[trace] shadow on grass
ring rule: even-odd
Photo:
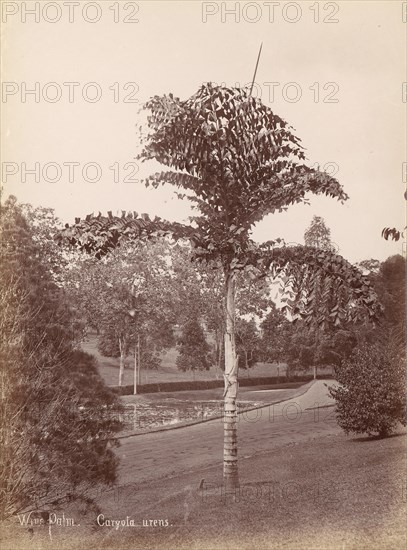
[[[405,432],[399,432],[390,434],[386,436],[376,435],[367,435],[362,437],[352,438],[351,441],[353,442],[364,443],[395,438],[407,435],[407,431],[403,431]]]

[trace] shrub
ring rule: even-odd
[[[405,356],[403,347],[393,338],[388,338],[385,342],[379,341],[372,345],[363,344],[355,349],[351,356],[340,365],[335,368],[337,381],[342,385],[337,388],[331,388],[330,392],[337,402],[337,421],[346,433],[365,433],[385,437],[393,431],[399,422],[406,426]]]
[[[62,291],[54,284],[48,271],[42,262],[41,251],[33,240],[30,229],[13,201],[8,201],[2,211],[0,222],[0,354],[1,373],[0,380],[0,416],[2,423],[0,434],[0,486],[2,490],[0,502],[0,520],[16,513],[49,503],[55,508],[65,497],[82,499],[91,504],[89,496],[98,484],[110,484],[115,481],[118,460],[111,447],[116,444],[114,436],[120,427],[119,421],[106,416],[104,406],[117,404],[117,397],[107,389],[99,375],[93,358],[75,348],[72,328],[76,322]]]

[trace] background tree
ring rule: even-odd
[[[294,353],[296,353],[296,357],[291,356],[292,361],[291,366],[302,368],[308,368],[313,366],[314,372],[314,379],[317,379],[317,371],[318,365],[324,364],[326,354],[323,350],[325,349],[328,336],[326,327],[320,327],[317,323],[313,323],[313,326],[305,329],[307,341],[301,341],[301,338],[297,339],[297,343],[298,347]],[[324,250],[333,251],[335,250],[331,240],[330,230],[326,225],[322,217],[314,215],[309,228],[305,231],[304,236],[305,245]],[[321,299],[320,294],[320,289],[317,290],[316,300]],[[334,332],[331,326],[330,333]]]
[[[157,187],[161,184],[172,184],[183,189],[183,197],[191,200],[198,214],[192,218],[192,227],[124,214],[121,219],[110,216],[86,219],[66,229],[62,238],[99,257],[108,253],[123,239],[142,239],[152,235],[172,234],[176,238],[189,236],[194,248],[194,260],[221,263],[224,286],[225,321],[224,460],[224,481],[227,486],[235,487],[239,484],[237,464],[237,378],[238,370],[235,335],[236,295],[236,273],[250,267],[261,276],[279,277],[280,285],[290,296],[285,305],[294,317],[312,318],[316,310],[315,291],[324,281],[323,299],[318,302],[318,313],[321,324],[330,320],[336,324],[365,317],[372,319],[377,315],[375,296],[368,281],[344,259],[329,252],[301,246],[285,247],[277,240],[258,245],[250,239],[251,230],[265,215],[286,210],[290,204],[307,202],[306,193],[323,194],[342,200],[348,198],[337,180],[304,164],[305,156],[300,142],[286,122],[243,89],[220,87],[207,83],[185,102],[172,95],[152,98],[145,106],[150,112],[148,119],[149,132],[144,141],[144,148],[139,157],[143,161],[155,160],[171,169],[151,176],[144,183]]]
[[[237,318],[236,323],[236,351],[239,358],[239,367],[246,369],[253,367],[260,359],[260,336],[254,319],[247,320],[243,318]]]
[[[356,265],[357,267],[367,274],[371,274],[372,275],[377,274],[380,268],[381,263],[378,259],[371,259],[359,261]]]
[[[54,509],[67,498],[83,498],[87,504],[93,503],[89,493],[99,484],[111,484],[116,478],[117,459],[111,449],[115,441],[112,437],[121,426],[114,415],[105,412],[119,406],[114,395],[107,389],[99,376],[93,358],[75,348],[74,318],[62,292],[52,280],[48,270],[40,261],[41,253],[15,200],[11,198],[2,209],[0,223],[0,284],[1,292],[0,315],[1,412],[2,423],[0,434],[0,484],[2,491],[0,514],[2,518],[44,503],[52,504]]]
[[[182,241],[175,244],[171,249],[171,253],[173,276],[172,282],[173,294],[176,300],[176,315],[177,323],[182,326],[194,318],[203,323],[210,336],[210,361],[222,374],[224,370],[224,326],[223,279],[219,269],[219,264],[208,265],[204,263],[190,262],[194,252],[189,241]]]
[[[328,366],[334,367],[339,365],[350,356],[357,344],[357,338],[355,329],[351,330],[341,329],[337,329],[333,333],[324,335],[324,336],[318,343],[315,354],[315,365]]]
[[[135,345],[136,337],[136,330],[130,312],[133,305],[133,294],[132,296],[130,285],[120,281],[116,284],[110,283],[104,293],[98,296],[103,299],[103,312],[101,317],[98,322],[100,333],[98,344],[98,348],[102,355],[109,357],[119,357],[120,361],[119,366],[119,386],[123,385],[123,381],[125,364],[125,360],[130,351],[130,346]]]
[[[269,311],[261,324],[261,357],[262,361],[272,363],[282,361],[286,361],[290,350],[291,345],[290,340],[294,330],[293,325],[281,311],[272,303]]]
[[[177,343],[179,354],[176,360],[177,368],[183,371],[192,370],[209,370],[210,366],[209,353],[209,346],[206,340],[204,331],[201,325],[197,319],[193,318],[185,323],[182,328],[182,331]]]
[[[173,325],[175,321],[174,315],[171,279],[167,272],[167,245],[150,243],[146,247],[123,246],[103,261],[92,260],[77,265],[70,273],[70,279],[67,287],[77,307],[90,326],[97,329],[99,336],[99,350],[104,356],[120,358],[119,375],[119,385],[123,385],[123,380],[126,357],[132,352],[139,372],[142,364],[144,368],[157,368],[160,362],[159,353],[173,344]]]
[[[217,366],[220,371],[224,372],[224,350],[225,314],[223,298],[224,284],[221,272],[221,265],[214,262],[210,265],[203,263],[191,263],[192,248],[188,242],[175,244],[169,251],[172,261],[172,268],[174,276],[172,280],[173,295],[176,299],[176,318],[180,325],[194,317],[202,321],[207,330],[212,334],[213,340],[211,354],[211,363]],[[236,312],[240,317],[249,315],[258,319],[263,315],[272,303],[270,299],[270,287],[266,280],[253,280],[248,272],[238,272],[236,276]]]
[[[357,343],[357,338],[353,330],[333,328],[318,335],[314,328],[309,328],[298,320],[292,328],[291,333],[286,341],[287,350],[286,355],[286,360],[289,366],[289,373],[306,371],[313,367],[316,376],[318,367],[333,367],[339,364],[350,355]]]
[[[55,283],[59,286],[64,286],[71,270],[75,267],[87,261],[77,250],[64,250],[59,247],[55,239],[56,236],[63,226],[62,222],[55,214],[54,209],[40,206],[35,207],[27,203],[19,204],[20,210],[29,225],[33,240],[41,254],[41,260],[43,264],[49,271]]]
[[[331,241],[330,230],[326,225],[324,220],[322,217],[314,215],[310,225],[306,230],[304,234],[304,240],[306,246],[310,246],[324,250],[329,250],[333,252],[334,248]]]
[[[380,300],[384,308],[384,318],[381,324],[386,324],[392,327],[396,327],[405,328],[406,316],[406,259],[399,255],[395,255],[388,258],[381,264],[377,274],[372,273],[372,280]]]

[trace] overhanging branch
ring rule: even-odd
[[[356,267],[351,264],[341,256],[329,251],[306,246],[280,247],[276,248],[264,247],[260,245],[257,250],[252,250],[248,263],[256,267],[259,271],[260,277],[270,276],[279,279],[282,287],[288,296],[285,300],[285,307],[293,316],[302,318],[309,322],[317,316],[319,324],[331,324],[336,327],[349,322],[377,322],[382,312],[382,307],[378,301],[377,296],[368,278]],[[316,286],[320,287],[321,293],[316,293]]]
[[[169,236],[177,240],[187,238],[193,241],[199,238],[198,229],[175,222],[169,222],[158,217],[151,220],[147,214],[142,214],[140,218],[136,212],[123,212],[121,217],[113,216],[110,211],[107,217],[100,214],[98,216],[90,215],[86,216],[85,220],[76,219],[73,225],[66,224],[64,229],[60,231],[55,238],[60,245],[64,244],[76,247],[85,252],[93,255],[98,259],[106,255],[125,242],[136,242],[151,238]]]

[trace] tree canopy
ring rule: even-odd
[[[280,278],[293,298],[287,299],[286,308],[292,309],[295,315],[312,315],[316,286],[324,279],[324,297],[336,297],[334,310],[325,298],[323,316],[339,324],[343,319],[367,314],[372,320],[376,315],[374,294],[367,279],[346,260],[328,251],[316,251],[311,248],[281,246],[278,238],[260,247],[250,239],[250,229],[267,214],[286,209],[291,204],[308,202],[307,193],[325,194],[344,202],[348,197],[336,179],[323,172],[307,167],[303,147],[290,126],[257,98],[251,97],[247,90],[217,86],[207,82],[189,99],[182,101],[171,94],[153,97],[145,106],[150,112],[148,119],[149,132],[144,138],[144,147],[138,158],[144,162],[153,159],[172,169],[148,177],[144,183],[155,187],[167,183],[183,189],[182,197],[192,201],[199,215],[193,217],[191,227],[158,219],[151,220],[145,215],[138,219],[137,214],[123,212],[121,216],[89,216],[83,221],[77,219],[75,225],[66,227],[62,237],[99,257],[118,245],[122,240],[169,234],[176,238],[189,237],[193,243],[195,257],[208,260],[220,258],[226,269],[238,270],[251,265]]]

